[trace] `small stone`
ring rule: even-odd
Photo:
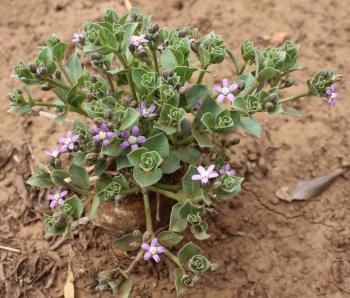
[[[291,202],[292,200],[291,196],[289,194],[289,188],[286,186],[282,186],[282,187],[278,189],[275,193],[276,196],[281,200],[288,201],[286,202]]]
[[[252,161],[256,161],[258,158],[257,154],[255,153],[249,153],[248,156],[248,160]]]

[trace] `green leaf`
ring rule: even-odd
[[[97,214],[98,208],[100,205],[102,201],[100,197],[96,194],[92,202],[91,208],[90,210],[90,214],[89,216],[91,220],[94,220],[95,219]]]
[[[84,168],[73,163],[72,163],[69,168],[69,173],[73,184],[74,184],[80,187],[85,190],[88,190],[89,186],[89,177],[85,169],[86,168]]]
[[[165,134],[163,133],[159,133],[147,139],[143,144],[143,146],[151,151],[157,151],[162,158],[166,158],[169,154],[169,143],[167,138]]]
[[[191,214],[196,215],[200,214],[200,216],[203,212],[202,208],[194,204],[189,200],[187,200],[183,205],[179,211],[180,212],[180,216],[184,219],[187,219],[187,216]]]
[[[265,68],[259,72],[257,80],[260,82],[264,82],[274,77],[281,73],[278,70],[271,67],[267,67]]]
[[[281,104],[277,104],[274,108],[272,112],[269,112],[269,114],[275,116],[279,114],[283,113],[283,105]]]
[[[75,218],[79,218],[82,216],[84,209],[84,205],[80,199],[77,195],[74,195],[66,200],[64,204],[71,206],[73,214]]]
[[[147,152],[149,151],[145,148],[141,147],[141,148],[136,149],[127,154],[127,157],[131,165],[133,165],[135,167],[139,167],[141,162],[141,158],[142,154]]]
[[[187,228],[188,224],[188,222],[186,218],[181,217],[180,212],[181,208],[183,207],[183,203],[176,203],[172,208],[169,225],[169,230],[176,232],[182,232]]]
[[[183,177],[182,179],[182,183],[183,189],[185,193],[186,194],[192,197],[194,197],[199,190],[200,188],[200,182],[195,180],[192,180],[192,176],[196,174],[197,174],[197,170],[194,166],[190,165],[189,169]]]
[[[120,131],[121,130],[125,130],[133,126],[138,120],[140,115],[139,114],[135,109],[131,108],[127,108],[123,113],[123,117],[121,121]]]
[[[181,268],[178,268],[174,270],[175,283],[176,293],[179,296],[184,294],[185,292],[186,294],[187,288],[183,285],[182,281],[183,277],[183,272]]]
[[[73,53],[68,59],[65,65],[67,72],[68,75],[71,80],[74,84],[78,83],[79,79],[84,72],[83,73],[83,69],[79,59],[76,53]]]
[[[209,134],[207,133],[200,134],[199,132],[193,129],[192,130],[192,134],[193,136],[196,140],[198,144],[201,148],[213,148],[214,146],[214,145],[209,138]]]
[[[170,174],[176,172],[180,167],[180,161],[177,155],[172,152],[170,152],[169,156],[163,160],[163,161],[161,165],[161,169],[164,174]]]
[[[117,157],[117,170],[120,170],[125,168],[132,167],[132,166],[130,162],[126,155],[121,155]]]
[[[178,257],[181,264],[185,264],[190,258],[201,253],[201,249],[196,245],[192,242],[187,243],[183,248],[182,247],[178,253]]]
[[[239,111],[246,112],[247,110],[247,102],[244,97],[238,97],[234,100],[233,104],[233,108]]]
[[[219,113],[221,109],[220,108],[216,102],[210,98],[206,98],[208,99],[205,99],[201,107],[198,111],[195,116],[194,123],[195,128],[199,128],[199,127],[201,123],[202,116],[206,113],[209,112],[214,116]]]
[[[241,117],[240,120],[240,125],[244,130],[253,135],[260,138],[262,129],[258,121],[251,117]]]
[[[210,236],[211,235],[207,234],[208,229],[208,225],[206,221],[205,223],[204,221],[200,224],[196,225],[192,225],[191,230],[191,231],[196,239],[199,240],[204,240],[209,238]]]
[[[174,246],[178,245],[183,239],[183,236],[179,235],[176,233],[172,231],[162,231],[157,237],[157,238],[161,245],[171,248]]]
[[[51,74],[55,71],[56,67],[55,63],[54,62],[52,52],[49,47],[43,47],[39,53],[38,52],[37,60],[46,67],[48,73]]]
[[[98,160],[96,164],[94,169],[95,173],[97,176],[101,176],[107,168],[108,165],[106,159],[102,159],[104,160]]]
[[[118,289],[118,293],[121,298],[128,298],[131,292],[133,285],[132,281],[130,278],[125,280],[119,285]]]
[[[294,117],[298,118],[302,116],[300,112],[294,108],[289,106],[285,107],[284,108],[283,114],[293,117]]]
[[[183,66],[176,66],[174,70],[176,74],[180,77],[180,84],[183,84],[191,78],[193,73],[197,70],[199,69],[191,67]]]
[[[39,177],[33,176],[29,178],[26,182],[28,184],[32,186],[43,188],[49,188],[53,186],[54,184],[51,180],[50,176],[47,172],[47,174]]]
[[[51,179],[54,184],[58,186],[60,186],[64,184],[65,183],[64,181],[65,179],[70,177],[69,173],[65,171],[61,170],[53,170],[51,173]]]
[[[75,153],[72,161],[73,163],[80,166],[84,164],[85,160],[85,154],[86,156],[85,152],[79,151]]]
[[[132,233],[124,235],[123,236],[114,241],[114,245],[119,249],[125,251],[134,251],[138,249],[142,243],[142,237],[141,233]]]
[[[54,60],[58,62],[60,64],[64,57],[64,53],[68,47],[67,44],[60,42],[52,48],[52,51]]]
[[[180,148],[174,151],[173,150],[174,154],[178,156],[180,160],[186,163],[195,164],[199,160],[200,156],[200,152],[197,150],[193,148],[189,147],[185,148]]]
[[[147,73],[147,71],[145,69],[141,68],[133,68],[132,71],[132,76],[133,82],[135,85],[137,89],[137,90],[142,91],[144,89],[141,83],[141,79],[143,75]]]
[[[198,101],[206,102],[204,101],[208,99],[210,99],[212,93],[207,86],[198,84],[192,86],[186,91],[185,95],[186,101],[185,99],[186,104],[184,107],[187,112],[193,111],[192,110]]]
[[[174,127],[168,126],[164,124],[158,123],[156,123],[153,127],[162,131],[168,135],[172,135],[172,134],[176,133],[176,128]]]
[[[103,147],[102,153],[107,156],[116,157],[120,155],[123,151],[120,147],[120,142],[118,141],[114,141],[107,147]]]
[[[161,178],[162,177],[162,173],[161,169],[157,168],[152,171],[144,172],[141,168],[137,167],[135,167],[133,171],[133,176],[135,180],[140,187],[145,187],[150,186],[158,182]]]
[[[173,69],[184,64],[184,57],[181,51],[173,49],[174,48],[167,47],[162,53],[160,59],[163,69]]]

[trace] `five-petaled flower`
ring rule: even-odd
[[[84,32],[76,32],[78,33],[74,33],[72,38],[72,42],[75,44],[78,44],[82,42],[84,38]]]
[[[217,102],[219,103],[223,102],[226,98],[231,102],[232,102],[232,104],[235,99],[233,92],[237,90],[238,86],[239,85],[235,82],[230,85],[229,86],[228,78],[227,80],[226,78],[222,80],[222,86],[215,86],[213,89],[214,92],[218,95],[216,99]]]
[[[136,109],[139,114],[144,118],[153,117],[157,115],[154,113],[156,109],[156,106],[153,104],[152,104],[147,108],[146,104],[143,100],[140,104],[140,107]]]
[[[91,127],[91,131],[95,134],[93,137],[93,141],[96,143],[102,142],[105,147],[108,147],[112,141],[116,138],[116,134],[112,131],[109,128],[106,123],[102,123],[98,128],[96,125],[92,125]]]
[[[333,85],[326,88],[326,92],[327,102],[329,106],[335,106],[336,102],[339,98],[339,94],[336,90],[335,86]]]
[[[63,205],[64,203],[64,199],[68,192],[67,190],[62,190],[61,186],[54,191],[54,192],[49,194],[48,197],[49,202],[50,200],[50,208],[53,208],[58,205]]]
[[[145,34],[140,34],[139,36],[135,35],[133,35],[130,39],[130,44],[134,46],[136,48],[142,47],[146,45],[149,41],[145,38]]]
[[[228,174],[230,176],[235,176],[236,174],[236,170],[233,168],[232,168],[230,164],[226,164],[219,170],[221,171],[219,171],[221,175]]]
[[[59,143],[61,143],[60,151],[62,152],[73,151],[75,148],[75,143],[78,141],[79,137],[78,135],[74,135],[72,131],[70,129],[66,134],[66,136],[64,137],[60,137],[59,139]]]
[[[140,131],[139,127],[134,127],[131,129],[131,133],[130,133],[127,131],[123,131],[122,130],[121,135],[124,140],[124,142],[120,145],[123,150],[128,149],[130,146],[132,150],[138,149],[137,148],[140,146],[137,144],[141,144],[145,142],[146,141],[146,137],[142,136],[139,135]]]
[[[214,172],[215,166],[214,164],[211,165],[207,167],[209,168],[206,169],[202,166],[197,167],[197,172],[199,173],[192,176],[192,180],[200,180],[202,184],[207,184],[209,180],[210,179],[218,177],[219,175],[215,170]]]
[[[144,260],[148,261],[151,257],[158,263],[160,262],[160,258],[159,254],[163,253],[166,251],[164,247],[160,245],[158,245],[158,241],[157,238],[153,238],[151,241],[150,245],[146,243],[142,243],[141,248],[146,251],[145,252],[144,256]]]
[[[61,153],[60,149],[56,146],[53,146],[51,150],[52,151],[46,150],[45,149],[45,153],[52,158],[54,158],[54,159],[59,157],[60,152]]]

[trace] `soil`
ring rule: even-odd
[[[238,133],[242,138],[232,159],[240,174],[246,176],[243,192],[231,202],[217,205],[218,215],[210,219],[211,240],[199,243],[209,258],[218,264],[218,269],[204,278],[200,285],[190,290],[185,297],[262,297],[327,297],[331,298],[350,297],[350,224],[349,176],[345,174],[320,195],[306,202],[286,202],[275,196],[278,190],[292,189],[297,181],[325,174],[350,162],[348,153],[350,141],[348,112],[350,108],[348,84],[341,84],[342,100],[333,108],[328,108],[324,101],[312,97],[297,104],[304,116],[299,119],[258,115],[265,128],[261,140]],[[62,0],[0,0],[0,37],[0,93],[2,100],[0,111],[2,125],[0,145],[0,245],[16,248],[16,252],[0,248],[0,297],[63,297],[63,289],[67,274],[68,262],[71,256],[77,297],[112,297],[112,294],[98,293],[94,290],[97,273],[118,265],[125,266],[130,262],[128,256],[120,254],[112,245],[113,237],[99,228],[86,227],[75,233],[73,239],[60,243],[53,239],[45,239],[42,218],[48,211],[44,193],[30,189],[24,184],[34,165],[33,155],[42,160],[44,149],[51,146],[64,129],[38,116],[37,111],[22,118],[7,114],[6,94],[20,84],[10,77],[12,67],[20,60],[27,61],[34,58],[37,48],[52,31],[68,42],[74,32],[78,31],[85,20],[98,18],[106,7],[114,7],[120,12],[126,11],[122,1]],[[296,77],[296,92],[303,90],[303,81],[321,68],[330,66],[347,76],[350,69],[350,7],[347,1],[331,0],[308,1],[304,0],[285,1],[269,0],[240,1],[184,0],[132,1],[162,25],[175,27],[193,24],[204,33],[214,30],[223,35],[229,47],[238,53],[240,44],[245,39],[253,39],[257,45],[264,47],[271,43],[278,45],[285,36],[301,44],[301,63],[306,66]],[[176,297],[167,264],[163,262],[156,267],[151,264],[144,264],[135,270],[132,297]],[[232,65],[226,63],[216,68],[214,77],[218,79],[232,75]]]

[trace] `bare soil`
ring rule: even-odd
[[[323,193],[310,201],[288,203],[277,198],[275,192],[286,185],[290,190],[297,180],[311,178],[349,164],[349,115],[350,103],[347,99],[350,93],[348,85],[344,84],[339,87],[343,98],[335,108],[329,109],[324,101],[314,98],[296,104],[305,116],[299,120],[281,116],[271,118],[263,115],[259,117],[265,127],[262,139],[244,136],[232,159],[241,174],[247,177],[242,193],[229,203],[218,205],[219,215],[210,220],[211,240],[200,243],[209,258],[219,265],[218,270],[207,276],[200,285],[189,291],[186,297],[260,297],[307,297],[326,297],[331,298],[350,297],[350,223],[349,176],[345,174]],[[64,129],[33,113],[22,118],[7,114],[6,94],[19,84],[10,77],[12,67],[20,60],[27,61],[34,58],[38,46],[53,32],[68,42],[73,33],[79,30],[85,20],[98,18],[106,7],[113,7],[122,13],[126,9],[120,1],[64,0],[0,0],[0,91],[1,99],[0,113],[2,128],[0,134],[0,245],[16,248],[19,252],[13,252],[0,248],[0,297],[62,297],[69,259],[71,254],[77,297],[112,297],[112,295],[94,292],[96,273],[131,261],[114,249],[112,243],[113,237],[99,228],[88,228],[81,230],[69,241],[50,249],[56,240],[44,238],[42,218],[48,211],[44,193],[31,190],[23,183],[30,174],[34,163],[31,157],[44,158],[43,150],[52,145]],[[347,77],[350,69],[350,7],[348,1],[334,0],[321,0],[317,1],[295,0],[214,1],[210,0],[161,0],[143,1],[133,2],[162,25],[175,27],[193,24],[204,33],[212,30],[224,36],[229,46],[238,54],[240,43],[245,39],[253,39],[261,48],[271,43],[277,46],[284,34],[301,45],[301,63],[306,66],[295,79],[297,92],[303,90],[303,81],[322,67],[332,66]],[[167,264],[163,262],[156,267],[151,264],[144,264],[135,270],[132,297],[176,297]],[[232,75],[232,65],[226,63],[217,67],[214,77],[218,79]]]

